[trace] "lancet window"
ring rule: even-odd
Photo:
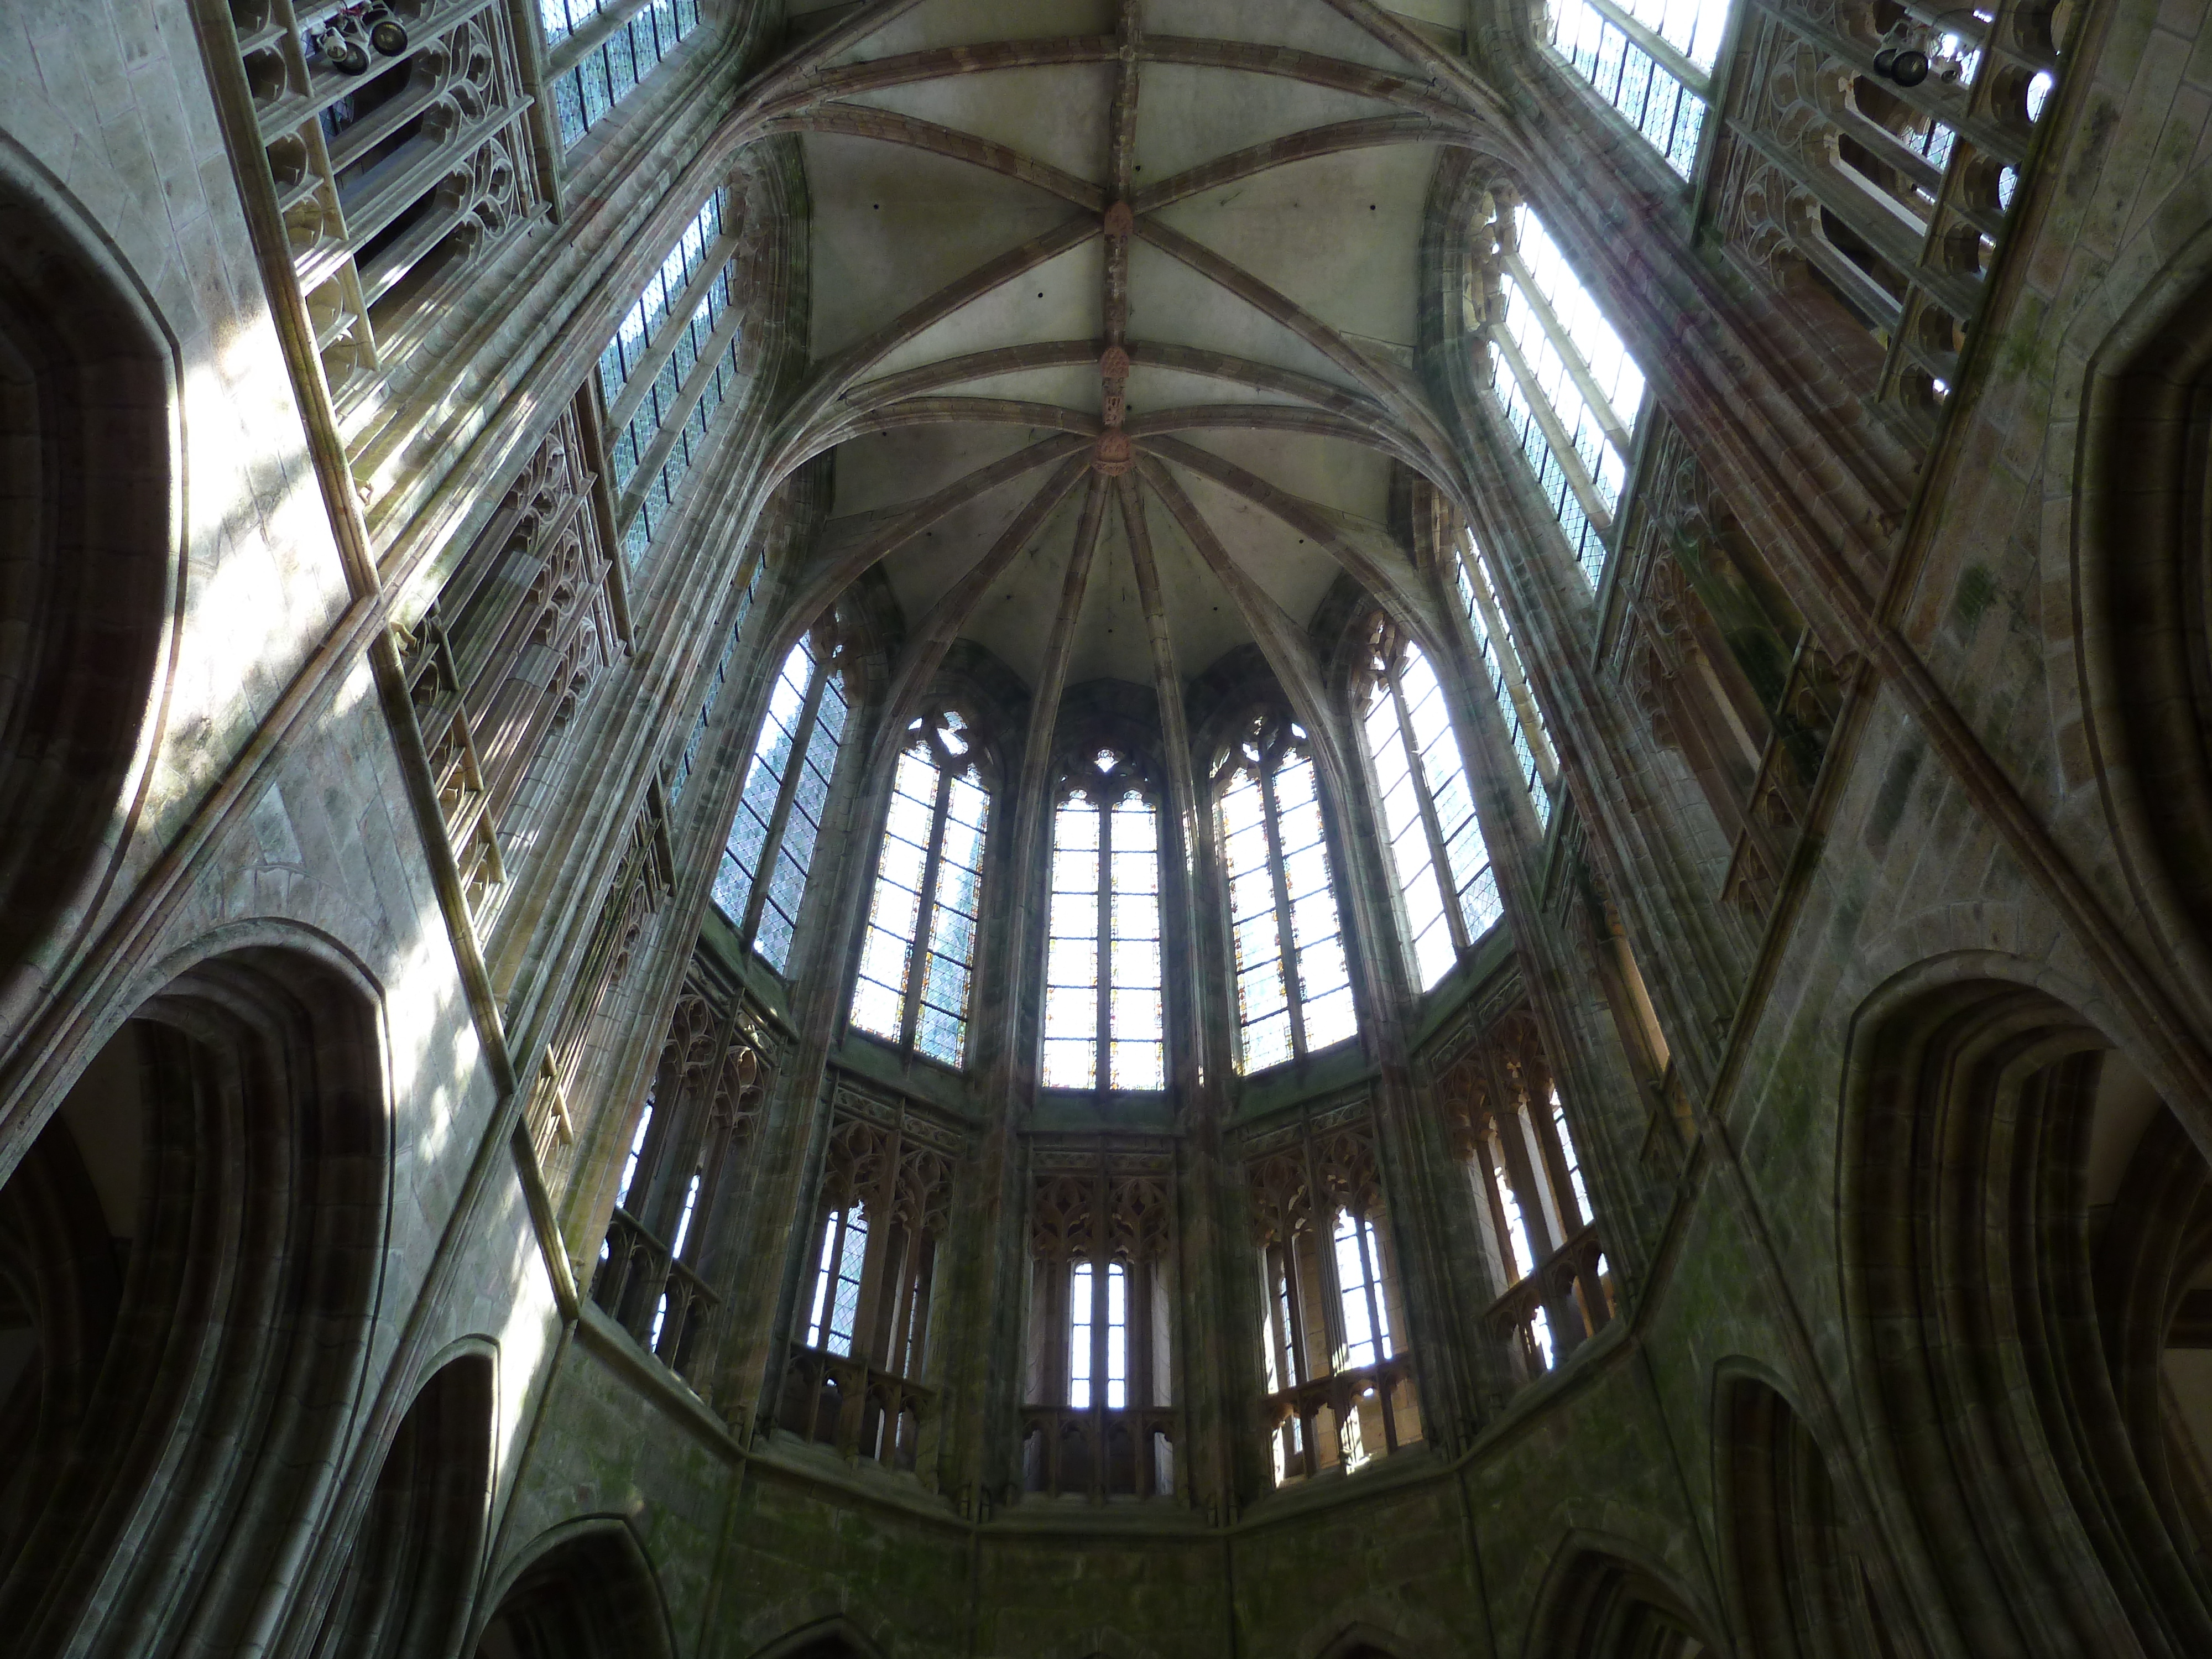
[[[727,186],[711,194],[647,283],[600,356],[597,375],[607,412],[608,451],[626,557],[634,568],[669,517],[683,481],[703,449],[717,415],[737,390],[742,316],[737,279],[737,233]]]
[[[1644,392],[1644,377],[1593,296],[1583,287],[1533,210],[1499,203],[1488,235],[1495,236],[1496,301],[1488,311],[1492,383],[1504,416],[1581,569],[1593,586],[1602,568]]]
[[[1226,880],[1237,975],[1240,1071],[1249,1073],[1316,1052],[1357,1035],[1358,1025],[1321,809],[1316,767],[1304,729],[1277,714],[1262,714],[1232,744],[1212,773],[1216,826]]]
[[[1580,76],[1640,134],[1674,172],[1686,181],[1692,173],[1711,97],[1711,75],[1729,21],[1730,0],[1553,0],[1549,16],[1551,44]]]
[[[927,1361],[936,1243],[944,1235],[951,1202],[952,1136],[908,1113],[841,1092],[830,1139],[799,1315],[781,1392],[778,1419],[786,1430],[897,1467],[912,1468],[935,1395],[919,1382]]]
[[[1478,1208],[1485,1217],[1498,1282],[1504,1287],[1485,1314],[1486,1326],[1512,1344],[1526,1379],[1551,1369],[1613,1316],[1610,1275],[1571,1125],[1533,1018],[1524,1008],[1511,1013],[1453,1062],[1438,1078],[1437,1091],[1463,1158]]]
[[[730,994],[694,968],[678,1000],[655,1072],[626,1152],[591,1295],[643,1346],[701,1388],[711,1375],[708,1360],[720,1291],[714,1282],[711,1235],[741,1181],[742,1157],[766,1082],[760,1042]]]
[[[731,674],[745,627],[757,600],[765,562],[757,548],[748,556],[745,577],[733,623],[680,754],[668,777],[667,792],[672,810],[679,803],[693,771],[714,714]]]
[[[1173,1492],[1176,1429],[1170,1360],[1172,1226],[1169,1203],[1173,1158],[1166,1149],[1117,1146],[1100,1152],[1048,1146],[1040,1149],[1031,1219],[1032,1269],[1027,1398],[1024,1416],[1024,1485],[1032,1493],[1146,1497]]]
[[[957,1069],[964,1060],[983,856],[990,817],[990,797],[974,733],[957,711],[946,708],[914,721],[896,766],[851,1010],[854,1027]]]
[[[1463,530],[1453,558],[1455,582],[1518,767],[1540,823],[1549,825],[1553,793],[1558,782],[1557,761],[1541,712],[1529,686],[1510,627],[1497,601],[1486,557],[1469,532]]]
[[[1267,1135],[1249,1165],[1265,1310],[1260,1335],[1268,1401],[1270,1454],[1278,1485],[1342,1466],[1349,1471],[1423,1437],[1395,1261],[1376,1164],[1370,1124],[1361,1109],[1340,1109]]]
[[[1407,946],[1418,981],[1424,990],[1431,988],[1502,915],[1495,882],[1441,684],[1421,647],[1379,617],[1370,636],[1364,733],[1406,918]]]
[[[794,644],[781,668],[752,754],[739,806],[728,835],[714,890],[714,902],[740,934],[778,974],[787,967],[798,912],[805,894],[848,712],[838,651],[828,636],[817,634]]]
[[[660,62],[701,25],[698,0],[539,0],[552,100],[562,147],[572,146],[649,76]]]
[[[1129,756],[1103,748],[1076,763],[1063,780],[1055,811],[1048,932],[1042,1076],[1045,1088],[1156,1091],[1165,1087],[1165,1042],[1161,916],[1160,815],[1149,786]]]

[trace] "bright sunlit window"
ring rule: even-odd
[[[1485,557],[1469,533],[1463,532],[1455,555],[1455,576],[1460,596],[1481,654],[1484,667],[1539,823],[1548,825],[1558,766],[1541,713],[1530,690],[1510,628],[1498,604]]]
[[[1128,1356],[1128,1282],[1127,1265],[1118,1261],[1108,1263],[1103,1273],[1103,1296],[1098,1294],[1100,1276],[1091,1262],[1075,1262],[1070,1269],[1069,1406],[1085,1409],[1097,1403],[1115,1411],[1127,1406]]]
[[[1729,19],[1729,0],[1553,0],[1550,15],[1550,41],[1556,50],[1641,136],[1677,175],[1686,180],[1693,170],[1711,94],[1710,77]]]
[[[700,22],[698,0],[539,0],[545,40],[554,74],[551,94],[562,147],[570,147],[629,94]]]
[[[1160,820],[1148,788],[1127,757],[1106,749],[1079,764],[1065,781],[1054,817],[1047,951],[1042,1080],[1046,1088],[1157,1091],[1166,1086],[1160,908]]]
[[[1452,729],[1443,690],[1425,653],[1386,623],[1378,623],[1372,643],[1364,734],[1404,908],[1413,964],[1421,989],[1431,988],[1467,949],[1496,922],[1502,912],[1467,775]]]
[[[956,1068],[963,1064],[981,865],[991,805],[969,727],[957,713],[949,709],[914,721],[896,770],[851,1012],[854,1026]]]
[[[867,1217],[858,1205],[832,1212],[824,1218],[806,1339],[807,1346],[842,1356],[853,1354],[859,1295],[867,1240]]]
[[[813,640],[802,640],[786,657],[762,725],[714,888],[714,902],[766,962],[780,974],[787,965],[797,915],[805,889],[848,714],[842,675],[831,652]],[[765,884],[757,879],[764,865],[771,872]]]
[[[1216,769],[1213,780],[1216,824],[1228,886],[1237,974],[1240,1072],[1254,1073],[1327,1048],[1357,1035],[1358,1026],[1323,827],[1316,769],[1303,729],[1273,714],[1257,717]]]
[[[1374,1221],[1346,1209],[1338,1211],[1333,1240],[1345,1332],[1345,1367],[1358,1368],[1375,1364],[1395,1352],[1383,1285],[1382,1247]]]

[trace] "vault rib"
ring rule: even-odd
[[[904,399],[865,410],[856,410],[817,435],[810,455],[861,436],[925,425],[955,424],[1015,425],[1096,437],[1101,427],[1097,417],[1062,405],[1013,399],[976,397],[926,397]]]
[[[1053,195],[1081,210],[1101,213],[1106,203],[1101,188],[1013,148],[958,129],[897,112],[852,104],[831,103],[792,114],[775,117],[761,125],[763,136],[808,133],[842,136],[875,141],[927,152],[972,165]]]
[[[1425,117],[1401,115],[1350,120],[1304,130],[1218,156],[1139,191],[1132,204],[1134,211],[1146,214],[1231,182],[1301,161],[1399,143],[1434,143],[1460,147],[1479,147],[1479,138],[1464,121],[1446,126]]]
[[[1130,419],[1127,430],[1133,441],[1192,430],[1218,429],[1289,432],[1351,443],[1391,456],[1417,471],[1425,469],[1428,458],[1414,441],[1395,425],[1371,416],[1356,420],[1322,411],[1273,404],[1222,404],[1174,406]]]
[[[1504,133],[1518,133],[1517,125],[1503,98],[1462,62],[1430,43],[1371,0],[1326,0],[1332,9],[1408,62],[1420,65],[1432,87],[1441,82],[1456,93],[1462,106],[1495,124]]]

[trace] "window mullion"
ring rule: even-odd
[[[776,803],[767,827],[739,935],[740,945],[750,948],[757,934],[761,909],[770,885],[799,783],[805,766],[807,751],[830,670],[829,653],[815,664],[804,703],[793,730],[793,744],[780,785]]]
[[[1565,475],[1600,536],[1610,534],[1613,517],[1597,494],[1593,482],[1550,399],[1541,390],[1510,331],[1501,325],[1492,330],[1491,339],[1501,353]]]
[[[1463,951],[1472,944],[1459,903],[1455,872],[1450,866],[1448,850],[1402,690],[1400,667],[1387,671],[1389,687],[1415,793],[1417,806],[1431,852],[1432,876],[1441,888],[1447,923],[1457,949]]]
[[[1110,1089],[1112,898],[1110,872],[1113,813],[1109,804],[1101,801],[1098,810],[1098,964],[1097,993],[1096,1086],[1102,1096]],[[1097,1284],[1103,1293],[1103,1281],[1101,1278]]]
[[[641,354],[635,364],[626,366],[623,386],[607,409],[607,430],[617,433],[628,425],[662,369],[677,351],[679,341],[709,299],[711,289],[738,252],[740,239],[736,233],[724,233],[702,252],[697,270],[703,275],[687,283],[678,301],[690,301],[679,313],[672,307],[654,338]],[[730,314],[740,310],[733,290],[729,305]],[[702,354],[701,362],[712,362]]]
[[[927,956],[933,923],[934,896],[939,871],[952,776],[949,769],[939,767],[929,842],[917,896],[917,921],[910,951],[901,1025],[900,1048],[910,1054],[918,1021],[918,1012],[926,977]]]
[[[1505,625],[1480,555],[1470,551],[1467,556],[1470,587],[1482,616],[1485,629],[1497,654],[1502,678],[1547,789],[1557,789],[1559,766],[1510,633]]]
[[[1259,774],[1268,853],[1271,883],[1274,896],[1280,961],[1291,1029],[1294,1057],[1303,1060],[1308,1052],[1303,1014],[1303,987],[1299,980],[1278,807],[1272,770],[1262,768]]]
[[[1632,440],[1627,427],[1598,385],[1582,352],[1534,280],[1516,251],[1504,250],[1500,258],[1583,398],[1598,417],[1604,434],[1625,462],[1630,458]]]

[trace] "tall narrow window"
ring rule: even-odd
[[[1109,1410],[1122,1410],[1128,1404],[1128,1273],[1127,1265],[1118,1261],[1107,1263],[1102,1276],[1091,1261],[1076,1262],[1070,1270],[1069,1406],[1081,1409],[1102,1403]]]
[[[703,447],[714,419],[737,387],[742,317],[737,300],[735,228],[727,222],[730,193],[726,187],[710,197],[647,282],[601,355],[598,374],[607,412],[608,452],[626,558],[635,568],[672,510],[678,488]]]
[[[1711,95],[1710,76],[1729,17],[1730,0],[1553,0],[1549,18],[1551,44],[1584,80],[1635,129],[1678,176],[1688,180],[1693,169]]]
[[[1595,1217],[1563,1104],[1555,1085],[1550,1092],[1550,1114],[1553,1128],[1568,1178],[1575,1213],[1569,1218],[1571,1230],[1589,1222]]]
[[[860,1289],[867,1243],[867,1217],[862,1206],[855,1205],[831,1212],[824,1219],[812,1304],[807,1328],[806,1346],[843,1356],[853,1353]]]
[[[989,799],[968,726],[957,712],[948,710],[915,721],[896,768],[850,1017],[855,1028],[957,1068],[963,1063],[982,855],[989,815]]]
[[[1495,348],[1491,379],[1503,413],[1580,568],[1594,586],[1605,561],[1607,534],[1618,507],[1644,388],[1644,377],[1594,299],[1583,286],[1531,210],[1501,210],[1497,222],[1504,300],[1502,314],[1494,311],[1488,335]]]
[[[1501,908],[1462,757],[1452,733],[1443,690],[1424,652],[1386,622],[1378,622],[1372,642],[1364,733],[1407,921],[1408,944],[1419,985],[1426,991],[1499,919]]]
[[[728,836],[714,890],[715,903],[770,966],[781,974],[787,965],[796,918],[805,888],[848,714],[842,673],[829,647],[810,638],[794,646],[784,661],[756,744],[738,809]],[[771,872],[765,883],[758,878],[764,866]]]
[[[1231,749],[1215,771],[1216,824],[1228,886],[1236,964],[1241,1072],[1252,1073],[1317,1051],[1357,1035],[1358,1024],[1318,798],[1316,772],[1302,728],[1274,715],[1262,715]]]
[[[1456,583],[1510,744],[1540,823],[1548,825],[1558,766],[1541,713],[1530,691],[1510,625],[1498,605],[1485,558],[1469,534],[1463,533],[1464,539],[1454,556]]]
[[[1132,760],[1113,750],[1102,749],[1066,778],[1055,814],[1048,933],[1042,1079],[1046,1088],[1157,1091],[1166,1085],[1161,935],[1159,816]]]
[[[682,751],[670,777],[666,791],[672,809],[680,802],[719,700],[729,678],[738,649],[760,588],[763,562],[757,550],[750,558],[749,573],[739,599],[738,613]]]
[[[1374,1222],[1347,1209],[1338,1212],[1333,1242],[1344,1321],[1346,1365],[1353,1368],[1372,1365],[1395,1352],[1384,1292],[1380,1242]]]
[[[624,99],[702,21],[696,0],[540,0],[554,108],[563,148],[571,146]]]

